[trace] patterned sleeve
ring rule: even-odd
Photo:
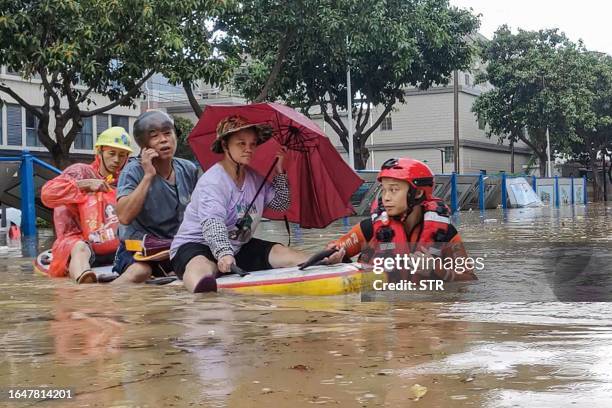
[[[202,223],[202,229],[204,240],[217,260],[221,257],[227,255],[234,255],[233,250],[228,237],[228,232],[226,226],[220,219],[212,218],[207,218]]]
[[[284,212],[288,210],[290,205],[290,192],[287,174],[277,174],[273,179],[271,184],[268,188],[266,194],[266,207],[276,211]]]
[[[224,255],[233,255],[233,250],[228,237],[228,231],[226,225],[228,214],[229,199],[227,191],[221,185],[205,183],[199,186],[205,190],[200,190],[198,206],[197,209],[199,222],[202,228],[204,243],[208,246],[217,260]]]

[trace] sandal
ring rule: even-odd
[[[93,270],[92,269],[88,269],[81,273],[81,275],[76,279],[77,284],[84,284],[97,283],[98,281],[97,276]]]

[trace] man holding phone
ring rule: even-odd
[[[177,145],[177,139],[173,121],[165,112],[153,110],[141,114],[134,124],[134,138],[142,150],[139,157],[129,161],[123,170],[119,179],[117,191],[117,214],[120,222],[119,235],[121,243],[116,254],[113,270],[121,275],[113,283],[139,283],[149,279],[151,275],[162,276],[170,272],[169,262],[138,262],[133,259],[133,254],[126,250],[124,241],[128,239],[141,240],[145,234],[164,239],[173,239],[183,219],[184,212],[197,182],[197,168],[190,161],[174,157]]]

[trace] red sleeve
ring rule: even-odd
[[[78,180],[95,178],[99,178],[91,166],[86,164],[77,163],[68,167],[58,176],[44,184],[41,190],[41,199],[44,205],[50,208],[55,208],[64,205],[80,203],[84,200],[85,196],[81,191],[77,185]]]
[[[369,222],[371,225],[371,220],[367,219],[352,227],[350,231],[338,239],[333,242],[340,248],[345,248],[347,257],[352,257],[360,253],[367,244],[371,238],[369,239],[366,237],[367,233],[363,227],[364,222]]]

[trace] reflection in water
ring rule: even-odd
[[[591,245],[588,253],[573,255],[570,261],[584,255],[599,268],[599,274],[544,274],[544,268],[550,266],[548,247],[558,250],[553,265],[567,261],[561,242],[580,249],[580,243],[599,243],[603,249],[611,242],[609,210],[599,205],[572,209],[518,209],[507,212],[489,211],[481,218],[477,212],[460,214],[462,236],[475,250],[488,251],[496,257],[475,285],[462,286],[452,293],[420,303],[410,297],[363,303],[358,295],[324,298],[247,297],[223,294],[191,295],[178,286],[159,287],[139,286],[117,288],[100,285],[78,287],[66,280],[49,280],[32,274],[30,259],[16,258],[22,254],[0,249],[0,305],[3,314],[0,323],[0,387],[33,386],[70,387],[77,393],[76,399],[55,404],[64,407],[150,406],[289,407],[318,405],[341,406],[410,406],[411,388],[415,383],[428,388],[424,397],[416,403],[423,407],[502,407],[519,406],[560,407],[586,403],[591,407],[607,407],[612,396],[611,303],[534,302],[527,295],[547,300],[559,298],[559,288],[550,282],[572,282],[610,275],[609,264],[602,267],[597,245]],[[346,229],[341,221],[323,231],[294,229],[293,241],[301,248],[315,251]],[[286,243],[284,225],[264,222],[258,235]],[[514,293],[513,302],[493,303],[489,297],[501,290]],[[51,246],[49,231],[42,231],[39,250]],[[539,257],[525,257],[527,250],[539,251]],[[516,302],[519,293],[530,301]]]
[[[56,357],[64,363],[71,365],[79,365],[88,360],[100,360],[118,353],[119,344],[124,324],[116,320],[110,315],[112,305],[107,300],[94,297],[84,306],[74,297],[79,292],[75,287],[57,288],[53,301],[54,318],[50,323],[50,333],[54,340]]]

